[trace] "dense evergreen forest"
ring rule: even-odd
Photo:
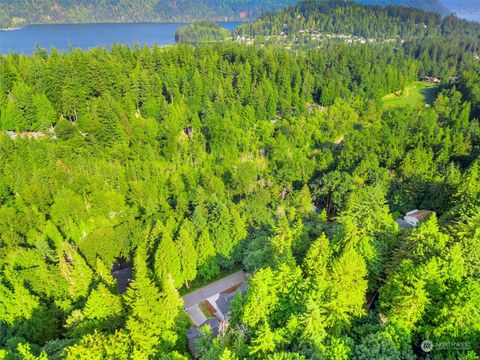
[[[190,324],[180,296],[196,281],[208,282],[241,267],[252,274],[246,294],[235,296],[229,327],[213,341],[207,327],[197,343],[201,359],[479,359],[480,350],[480,72],[477,26],[455,19],[431,15],[432,32],[401,43],[326,43],[321,50],[289,51],[281,46],[251,46],[234,43],[133,48],[115,44],[111,49],[72,50],[61,53],[39,49],[31,56],[12,54],[0,56],[0,359],[189,359],[185,333]],[[381,96],[400,90],[411,82],[431,72],[445,74],[433,105],[384,108]],[[415,10],[354,6],[359,21],[372,12],[380,28],[386,11],[401,11],[405,20],[428,16]],[[111,266],[120,260],[133,266],[133,278],[124,294],[117,289]],[[412,209],[427,209],[435,212],[416,228],[400,228],[396,220]],[[423,339],[434,343],[431,353],[421,349]],[[345,29],[353,15],[334,24]],[[341,11],[354,11],[349,3]],[[452,41],[464,33],[462,43]]]

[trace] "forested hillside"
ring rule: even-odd
[[[270,359],[274,360],[331,359],[479,359],[480,336],[480,73],[477,28],[471,23],[429,15],[437,30],[401,43],[366,43],[328,42],[319,49],[289,51],[283,46],[255,46],[230,43],[144,48],[115,45],[110,49],[73,50],[61,53],[39,49],[31,56],[12,54],[0,56],[0,359],[189,359],[186,332],[191,325],[180,296],[197,283],[207,283],[241,267],[251,273],[246,294],[234,297],[231,318],[214,341],[207,326],[196,345],[202,360]],[[382,99],[385,94],[395,93],[427,73],[443,77],[432,105],[385,107]],[[433,212],[416,227],[403,227],[396,220],[415,208]],[[113,269],[126,265],[134,270],[124,292],[119,290]],[[356,11],[383,20],[387,9],[355,6]],[[406,22],[418,15],[424,20],[425,13],[402,9]],[[423,340],[433,341],[433,350],[422,346]],[[349,14],[352,5],[334,9]],[[334,26],[348,28],[338,20]]]
[[[289,5],[295,4],[297,0],[162,0],[117,0],[113,1],[95,0],[74,0],[70,1],[52,0],[41,0],[37,1],[23,0],[0,0],[0,26],[5,27],[36,23],[84,23],[107,22],[188,22],[194,20],[207,18],[220,21],[247,20],[254,18],[264,11],[271,10],[276,10]]]
[[[377,6],[364,6],[350,1],[332,0],[330,1],[306,1],[276,13],[269,13],[252,22],[238,27],[234,32],[235,36],[264,37],[281,36],[289,39],[296,38],[304,38],[311,32],[327,34],[340,34],[351,35],[373,40],[392,40],[396,39],[409,40],[428,37],[441,36],[454,38],[455,41],[464,40],[471,47],[478,49],[480,42],[478,35],[480,31],[480,24],[473,23],[450,16],[442,18],[441,14],[427,12],[411,8],[392,6],[385,7]]]
[[[111,1],[99,0],[71,0],[67,1],[57,0],[0,0],[0,28],[4,27],[19,26],[26,24],[49,23],[83,23],[106,22],[136,22],[143,21],[182,22],[208,18],[219,21],[232,20],[249,20],[256,17],[264,11],[274,11],[299,2],[295,0],[158,0],[115,0]],[[411,6],[444,14],[448,13],[442,5],[439,0],[361,0],[365,3],[386,4],[392,3],[401,6]]]

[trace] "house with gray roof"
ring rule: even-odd
[[[235,291],[227,293],[220,293],[215,301],[215,304],[212,304],[217,311],[216,315],[222,320],[229,320],[231,312],[232,302],[235,296],[239,293],[245,296],[248,283],[244,281]]]
[[[200,329],[205,326],[210,326],[212,330],[212,339],[216,339],[220,332],[224,333],[226,328],[228,325],[228,321],[230,317],[232,302],[234,297],[239,293],[245,295],[247,291],[248,282],[242,282],[239,287],[234,290],[236,291],[224,292],[211,297],[206,300],[211,308],[212,313],[215,317],[209,318],[198,327],[190,327],[186,333],[188,348],[194,358],[198,358],[200,355],[196,343],[201,335]]]
[[[217,310],[217,314],[221,319],[222,320],[227,320],[230,318],[231,308],[231,297],[228,298],[224,295],[220,294],[218,298],[215,302],[216,306],[215,307]]]

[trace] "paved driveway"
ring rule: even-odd
[[[198,303],[190,307],[186,308],[186,312],[187,312],[194,325],[198,327],[206,321],[207,319],[203,312],[201,310]]]
[[[190,307],[203,301],[212,296],[228,289],[234,286],[242,283],[245,279],[245,274],[242,270],[233,274],[227,276],[221,279],[203,287],[183,296],[184,303],[186,308]]]

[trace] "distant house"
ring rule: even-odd
[[[396,222],[398,225],[400,229],[405,228],[411,227],[412,226],[403,219],[397,219]]]
[[[190,327],[187,331],[186,333],[187,341],[187,345],[189,350],[192,355],[196,357],[198,356],[198,352],[196,346],[196,341],[200,336],[201,334],[199,328],[194,327]]]
[[[429,217],[429,216],[433,214],[433,212],[429,210],[416,210],[418,209],[407,212],[406,216],[404,218],[405,221],[413,226],[418,226],[421,221]]]
[[[438,84],[442,81],[440,79],[434,76],[424,76],[422,80],[426,82],[437,84]]]
[[[396,221],[400,228],[403,228],[414,227],[418,226],[420,222],[432,215],[435,212],[428,210],[420,210],[417,209],[407,212],[403,219],[397,219]]]
[[[112,265],[112,275],[115,279],[117,283],[117,289],[119,293],[123,293],[127,290],[130,283],[133,277],[133,270],[130,264],[128,264],[124,259],[120,259]]]
[[[27,138],[31,139],[32,138],[37,139],[41,139],[45,137],[45,135],[43,132],[37,131],[39,132],[26,131],[17,133],[14,131],[6,131],[7,135],[12,139],[23,138]]]
[[[311,211],[315,213],[316,214],[321,214],[322,210],[318,208],[315,204],[312,203],[311,206]]]

